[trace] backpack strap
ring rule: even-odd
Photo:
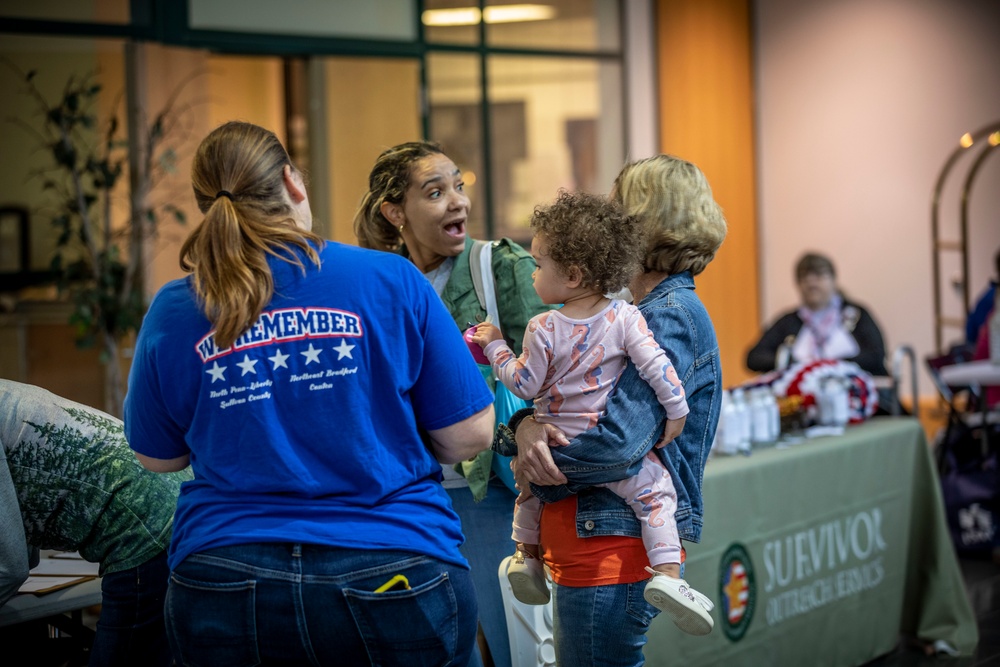
[[[470,270],[474,286],[481,306],[487,313],[490,322],[501,329],[496,297],[495,279],[492,268],[492,242],[476,240],[473,244],[470,253]]]

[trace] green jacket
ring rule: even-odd
[[[501,320],[499,324],[507,343],[517,355],[521,355],[524,332],[529,319],[552,308],[542,303],[534,289],[532,275],[536,265],[530,254],[509,238],[493,241],[492,264],[496,287],[497,308]],[[471,322],[475,324],[486,320],[486,312],[479,302],[472,279],[470,256],[473,240],[467,237],[464,250],[456,259],[452,272],[442,294],[442,299],[459,329],[464,332]],[[491,469],[493,454],[491,450],[486,450],[473,459],[455,466],[467,479],[474,498],[478,501],[485,497]],[[479,366],[490,388],[495,390],[495,379],[488,364]]]

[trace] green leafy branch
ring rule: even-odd
[[[185,108],[176,106],[180,89],[189,79],[184,80],[150,124],[140,127],[138,160],[129,161],[129,142],[121,136],[119,116],[113,112],[100,128],[97,108],[103,88],[94,75],[70,76],[54,103],[45,99],[35,82],[36,71],[23,72],[7,61],[24,82],[25,92],[34,99],[41,124],[12,119],[36,138],[40,149],[51,157],[50,166],[41,171],[43,190],[50,193],[54,210],[51,221],[56,243],[50,267],[59,292],[68,296],[73,309],[69,320],[80,348],[101,345],[101,361],[108,367],[107,380],[113,384],[107,401],[117,414],[122,394],[118,355],[119,341],[139,328],[145,309],[144,281],[146,249],[164,215],[177,224],[186,224],[186,214],[173,203],[151,204],[151,193],[159,178],[173,173],[178,156],[166,143]],[[125,224],[114,226],[113,199],[129,169],[133,169],[128,199],[131,206]],[[120,98],[112,108],[122,107]]]

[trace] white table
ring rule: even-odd
[[[17,594],[0,608],[0,627],[79,611],[87,607],[101,604],[101,580],[97,578],[59,590],[41,595],[26,593]]]
[[[940,372],[941,381],[952,387],[956,387],[972,385],[987,386],[1000,386],[1000,364],[993,364],[989,359],[962,363],[943,367]]]
[[[101,603],[101,579],[95,578],[63,589],[40,595],[29,593],[18,593],[0,608],[0,626],[9,652],[58,658],[71,664],[83,664],[94,639],[95,631],[84,622],[83,609]],[[58,664],[54,662],[41,662],[37,664]],[[46,638],[44,626],[48,628]]]

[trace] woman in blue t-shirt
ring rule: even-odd
[[[195,478],[181,487],[169,557],[172,572],[166,603],[168,633],[178,664],[467,664],[475,641],[476,602],[467,562],[460,553],[461,526],[440,484],[441,464],[466,460],[488,446],[493,428],[492,396],[439,297],[411,263],[400,257],[323,241],[310,231],[312,218],[303,180],[274,134],[249,123],[231,122],[216,129],[199,145],[192,167],[193,190],[204,220],[181,247],[181,265],[193,275],[166,284],[154,298],[139,335],[125,406],[125,427],[130,444],[145,467],[162,473],[191,465]]]

